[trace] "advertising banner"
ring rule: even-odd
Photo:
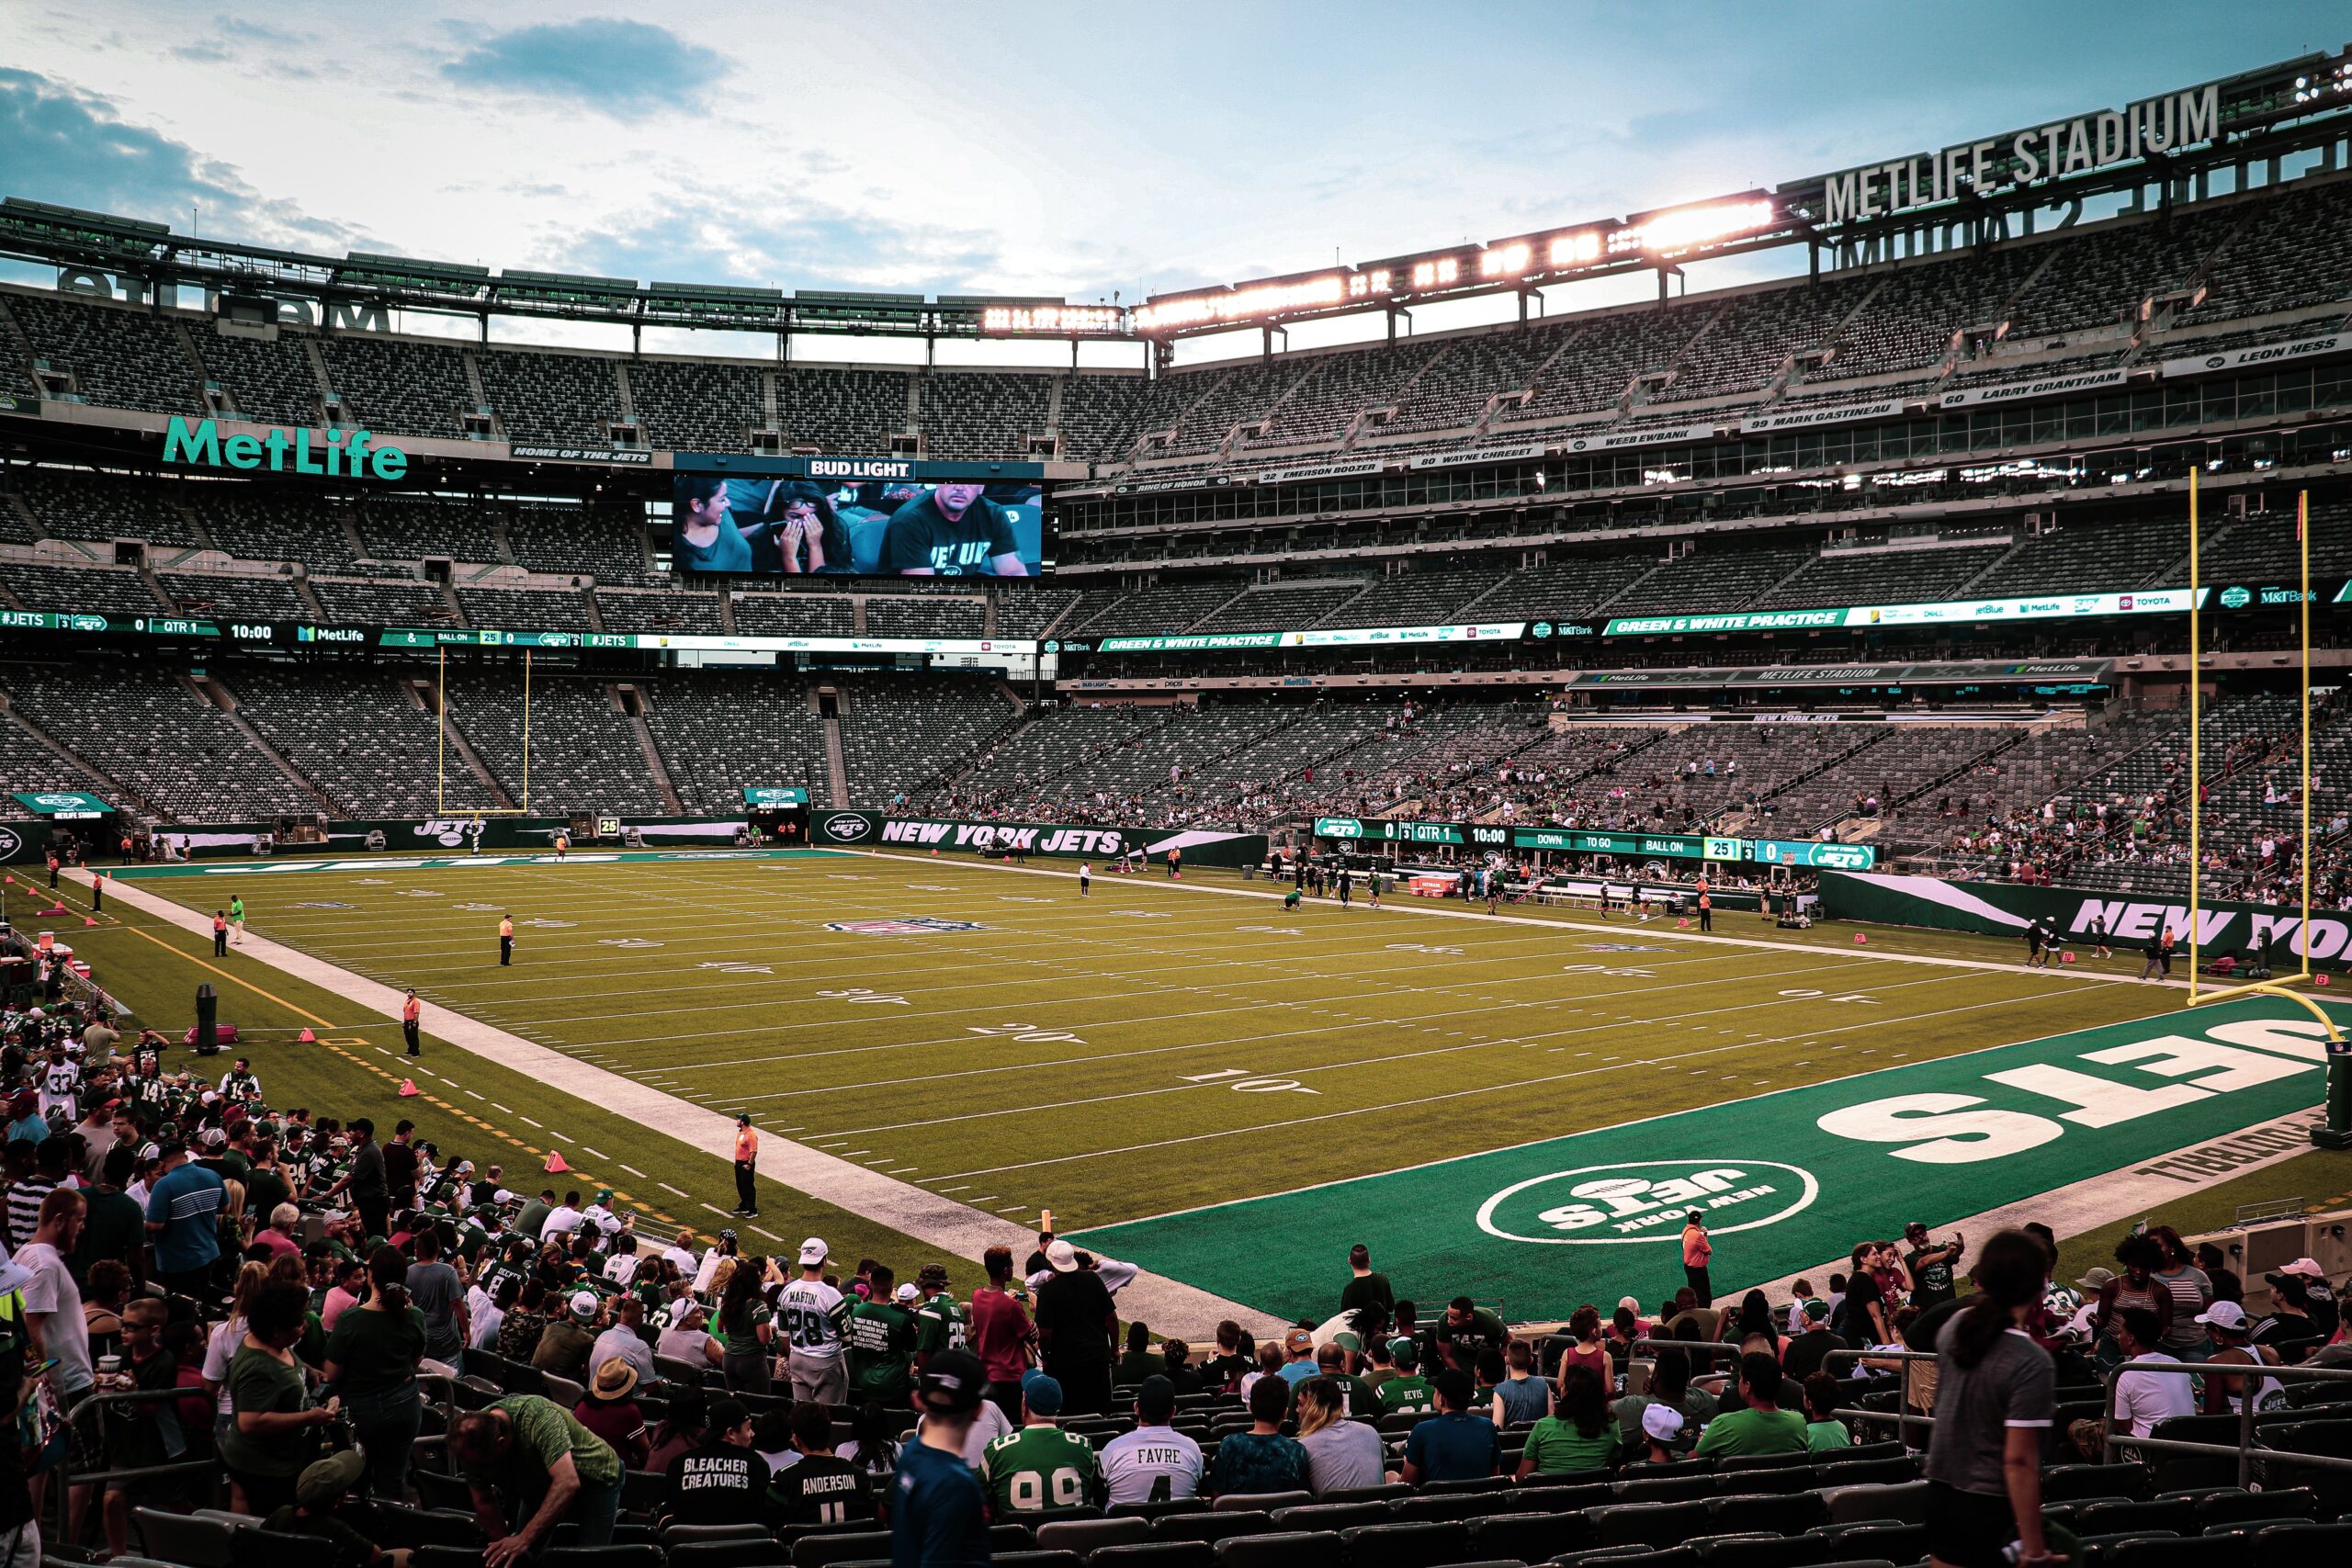
[[[47,791],[35,793],[15,792],[11,797],[38,816],[65,819],[85,819],[98,818],[113,810],[112,807],[96,795],[79,791]]]
[[[2177,961],[2186,963],[2188,913],[2183,899],[1987,882],[1951,882],[1922,875],[1858,874],[1826,869],[1821,877],[1822,908],[1834,919],[2018,937],[2036,918],[2048,920],[2066,946],[2084,945],[2095,919],[2104,920],[2110,948],[2134,953],[2169,928],[2178,934]],[[2273,969],[2298,966],[2307,943],[2300,909],[2234,902],[2202,902],[2196,933],[2200,959],[2231,955],[2243,959],[2251,949],[2267,951]],[[2352,938],[2352,912],[2314,910],[2307,937],[2313,965],[2341,970]]]
[[[808,805],[809,798],[808,790],[798,786],[744,786],[742,792],[745,806],[756,808],[770,808]]]
[[[1266,858],[1266,835],[1193,829],[1160,829],[1134,827],[1103,827],[906,817],[838,808],[812,814],[809,837],[814,845],[856,848],[891,848],[1108,859],[1141,851],[1159,867],[1171,851],[1180,852],[1183,863],[1221,866],[1256,865]]]

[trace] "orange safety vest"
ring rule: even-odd
[[[759,1140],[756,1132],[748,1128],[739,1130],[737,1138],[735,1157],[738,1163],[754,1163]]]
[[[421,1001],[413,997],[405,999],[402,1015],[404,1021],[416,1022],[421,1019]]]
[[[502,938],[511,938],[514,932],[514,927],[511,919],[503,919],[499,927],[499,933]]]
[[[216,934],[225,931],[228,924],[227,919],[216,914],[213,923],[213,929]]]

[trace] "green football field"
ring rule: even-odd
[[[709,1109],[752,1111],[764,1129],[1009,1220],[1091,1235],[1104,1250],[1278,1313],[1309,1311],[1296,1247],[1329,1254],[1368,1235],[1400,1282],[1433,1292],[1472,1270],[1528,1314],[1679,1275],[1642,1213],[1696,1192],[1722,1210],[1719,1270],[1763,1280],[1919,1216],[1938,1224],[2008,1201],[1997,1179],[2052,1187],[2315,1103],[2317,1064],[2271,1053],[2267,1077],[2208,1040],[2203,1066],[2051,1065],[2164,1033],[2180,994],[2096,977],[2139,971],[2136,956],[2030,974],[2011,945],[1923,931],[1778,931],[1751,915],[1719,915],[1713,942],[1658,919],[1567,910],[1476,911],[1395,896],[1383,911],[1313,899],[1295,912],[1233,878],[1098,877],[1084,900],[1069,876],[947,859],[806,852],[760,857],[575,858],[570,864],[345,861],[330,869],[169,868],[135,885],[205,912],[241,893],[256,932]],[[2003,1158],[1889,1157],[1916,1106],[1857,1131],[1844,1082],[1868,1073],[1905,1094],[1996,1106],[2008,1094],[2077,1095],[2040,1118],[2057,1132]],[[701,1208],[727,1184],[723,1166],[688,1179],[609,1129],[594,1151]],[[2108,1077],[2132,1114],[2064,1087],[2086,1071]],[[500,1100],[540,1128],[559,1116],[523,1085]],[[519,926],[515,965],[496,964],[495,921],[510,911]],[[1820,1147],[1834,1111],[1844,1141]]]

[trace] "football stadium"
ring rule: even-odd
[[[715,241],[698,281],[605,276],[429,253],[379,220],[351,246],[62,190],[27,161],[0,217],[0,1073],[8,1105],[0,1370],[20,1417],[0,1454],[0,1563],[616,1568],[1440,1568],[2227,1567],[2352,1541],[2352,48],[2269,59],[2252,44],[2153,82],[2089,65],[2018,124],[1854,118],[1826,172],[1588,209],[1545,195],[1452,246],[1391,226],[1353,262],[1310,231],[1256,270],[1035,295],[760,284]],[[569,26],[508,30],[441,69],[456,79]],[[635,49],[684,48],[664,27],[590,22]]]

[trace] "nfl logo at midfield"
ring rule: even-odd
[[[968,932],[986,929],[978,922],[939,919],[926,917],[894,918],[824,922],[825,930],[857,934],[924,934]]]

